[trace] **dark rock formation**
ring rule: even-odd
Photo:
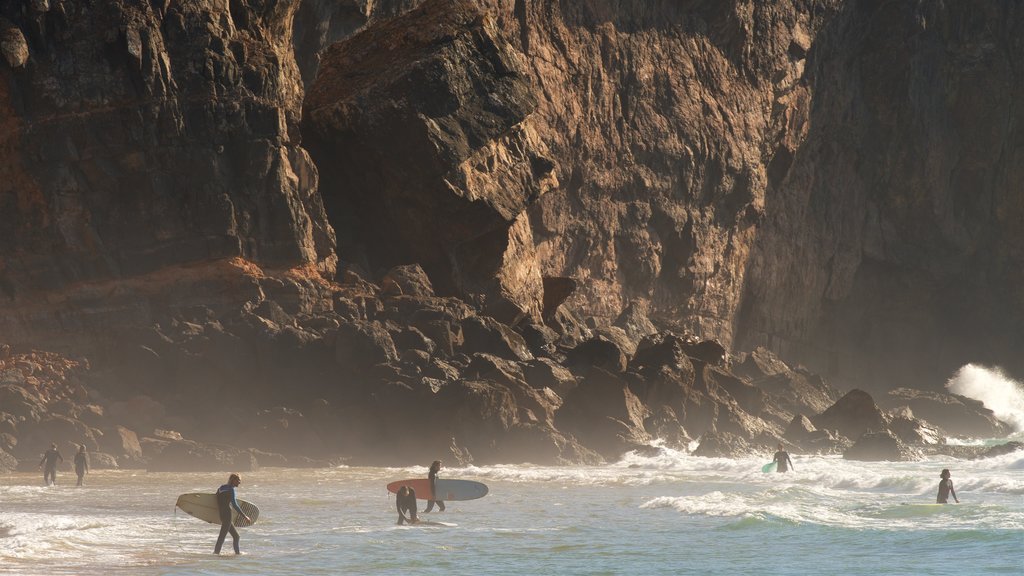
[[[321,171],[321,193],[336,229],[341,230],[340,251],[344,258],[364,261],[373,269],[408,262],[420,262],[442,292],[482,299],[486,314],[507,322],[542,314],[543,287],[530,226],[523,212],[555,183],[552,164],[527,119],[537,105],[517,54],[501,37],[493,21],[468,1],[435,0],[397,19],[385,21],[327,49],[304,104],[304,140]]]
[[[948,433],[953,435],[980,438],[993,438],[1005,436],[1011,431],[1008,425],[996,419],[991,411],[975,400],[959,395],[903,388],[899,388],[889,392],[885,398],[891,404],[908,407],[914,414],[939,426]]]
[[[952,370],[969,359],[1023,371],[1024,282],[1020,142],[1024,10],[1013,0],[984,3],[743,2],[545,3],[504,0],[317,0],[267,3],[88,2],[9,2],[0,8],[0,402],[0,447],[29,467],[49,442],[100,449],[114,465],[199,470],[251,469],[260,455],[270,462],[406,464],[432,452],[463,462],[597,462],[659,437],[677,449],[700,437],[704,454],[736,454],[794,436],[805,451],[835,452],[866,429],[965,458],[970,449],[940,444],[939,432],[996,437],[1008,430],[979,405],[961,397],[900,392],[885,400],[887,416],[860,390],[841,398],[832,385],[939,387]],[[851,452],[894,455],[887,436]]]
[[[843,458],[848,460],[871,461],[903,461],[910,460],[913,455],[897,437],[887,432],[872,432],[864,434],[848,449],[843,454]]]
[[[607,459],[613,460],[625,452],[637,446],[646,444],[651,438],[644,428],[646,413],[644,405],[624,381],[612,373],[595,366],[589,369],[576,387],[568,393],[561,408],[556,415],[555,422],[558,428],[571,434]]]
[[[866,433],[875,433],[888,432],[885,416],[877,406],[869,393],[855,389],[843,396],[833,405],[820,414],[812,418],[813,423],[819,428],[824,428],[836,430],[841,434],[851,439],[859,438]]]

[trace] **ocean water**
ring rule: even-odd
[[[173,474],[101,470],[87,477],[87,486],[76,489],[72,475],[64,474],[56,487],[41,487],[41,475],[15,474],[0,476],[0,574],[209,575],[232,574],[551,574],[555,575],[760,574],[927,575],[1024,574],[1024,452],[978,461],[943,458],[905,463],[861,463],[834,457],[794,456],[795,473],[765,475],[759,469],[770,457],[731,460],[700,458],[665,449],[655,456],[626,455],[619,463],[600,467],[543,467],[527,465],[444,469],[442,477],[476,479],[489,485],[491,494],[480,500],[448,503],[447,511],[421,517],[458,524],[453,527],[397,527],[393,498],[383,487],[391,480],[425,476],[426,468],[265,469],[244,474],[238,496],[261,506],[261,518],[254,527],[240,529],[243,556],[211,554],[218,528],[173,509],[178,493],[216,490],[227,474]],[[941,468],[949,468],[961,503],[942,506],[933,504]]]

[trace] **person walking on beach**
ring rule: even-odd
[[[430,482],[431,496],[436,499],[428,500],[426,510],[425,508],[424,513],[430,513],[433,509],[436,502],[439,512],[445,512],[445,503],[437,497],[436,483],[437,475],[442,466],[441,460],[435,460],[431,465],[429,469],[428,476],[429,484]]]
[[[238,512],[247,522],[251,522],[250,518],[242,511],[237,502],[235,489],[241,484],[240,476],[235,472],[229,476],[228,483],[223,485],[217,490],[216,495],[220,518],[222,522],[214,553],[219,555],[226,536],[229,532],[233,539],[233,546],[235,554],[240,554],[239,543],[239,535],[233,524],[232,509]]]
[[[397,524],[401,525],[407,522],[410,524],[415,524],[419,522],[417,515],[416,493],[414,489],[409,486],[403,486],[398,489],[396,500],[396,507],[399,515]],[[406,518],[405,514],[408,514],[408,518]]]
[[[44,484],[48,486],[56,484],[56,476],[58,463],[62,463],[64,459],[57,448],[57,443],[52,443],[50,448],[44,454],[38,466],[44,469]]]
[[[79,449],[75,456],[74,461],[75,470],[77,475],[77,482],[76,486],[82,486],[84,476],[89,470],[89,461],[85,445],[79,445]]]
[[[773,462],[777,463],[777,472],[782,473],[787,472],[788,470],[793,468],[793,464],[788,453],[784,449],[781,443],[778,446],[778,450],[774,455]]]
[[[937,503],[942,504],[947,504],[949,496],[952,495],[956,503],[959,503],[951,479],[950,480],[951,475],[949,469],[942,469],[940,476],[941,479],[938,488]]]

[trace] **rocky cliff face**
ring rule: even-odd
[[[317,170],[299,144],[297,127],[303,94],[292,52],[293,1],[263,5],[199,3],[61,2],[6,2],[0,24],[6,29],[0,107],[3,112],[0,172],[0,285],[4,286],[0,323],[7,342],[34,342],[81,351],[96,350],[94,338],[106,339],[191,305],[231,310],[259,293],[259,287],[246,262],[277,270],[304,267],[330,275],[335,265],[334,238],[317,191]]]
[[[574,277],[582,282],[570,303],[584,313],[613,317],[634,299],[648,303],[655,320],[728,342],[742,350],[761,343],[814,367],[843,383],[881,390],[903,382],[938,387],[956,367],[975,357],[1020,371],[1022,301],[1020,274],[1024,239],[1014,228],[1024,208],[1017,190],[1023,168],[1020,149],[1021,39],[1024,14],[1014,2],[921,5],[869,2],[780,2],[769,6],[743,3],[653,2],[627,6],[598,2],[494,2],[483,3],[507,41],[525,56],[539,105],[529,120],[556,161],[559,193],[546,195],[528,210],[543,275]]]
[[[1024,237],[1016,224],[1024,214],[1021,105],[1024,88],[1024,8],[1013,2],[926,4],[845,2],[816,35],[803,82],[814,96],[798,119],[805,134],[795,147],[781,146],[770,166],[766,214],[750,264],[737,344],[766,343],[843,381],[877,389],[909,382],[919,386],[938,385],[970,358],[1006,366],[1019,375],[1024,313],[1021,277]]]
[[[661,372],[631,366],[654,330],[674,330],[647,344],[714,338],[737,352],[761,345],[820,371],[841,388],[937,387],[960,363],[992,362],[1021,373],[1024,237],[1015,226],[1024,215],[1021,113],[1024,12],[1013,0],[916,4],[853,0],[785,0],[781,2],[436,0],[137,3],[109,0],[87,4],[54,0],[0,3],[0,338],[20,349],[34,346],[90,356],[109,394],[157,391],[169,402],[185,402],[187,392],[229,398],[245,388],[254,402],[281,402],[295,391],[280,382],[299,380],[303,398],[355,399],[334,415],[349,422],[341,433],[324,424],[321,436],[346,438],[379,422],[390,401],[412,402],[473,417],[506,440],[467,445],[473,426],[428,419],[420,423],[441,428],[431,442],[498,454],[521,454],[545,445],[553,457],[587,453],[571,434],[594,439],[607,454],[655,435],[737,434],[748,439],[778,436],[788,416],[729,375],[694,367],[676,353]],[[416,263],[427,272],[406,276],[396,266]],[[607,409],[599,426],[587,418]]]

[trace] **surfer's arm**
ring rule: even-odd
[[[243,512],[237,502],[235,490],[232,487],[231,494],[231,498],[230,503],[231,507],[239,513],[243,517],[249,520],[249,516]]]
[[[953,487],[952,482],[950,482],[950,493],[953,497],[955,502],[959,503],[958,497],[956,495],[955,491]]]

